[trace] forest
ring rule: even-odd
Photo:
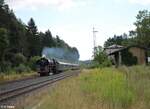
[[[18,72],[22,72],[25,70],[35,69],[34,63],[37,59],[41,57],[43,49],[46,47],[49,48],[61,48],[65,50],[66,50],[67,53],[74,54],[76,55],[76,59],[71,59],[71,57],[61,57],[65,60],[69,60],[76,61],[79,59],[79,54],[77,48],[69,46],[64,40],[60,39],[58,35],[56,35],[56,37],[52,35],[51,31],[49,29],[45,32],[43,32],[39,31],[37,26],[33,18],[31,17],[27,23],[28,24],[26,24],[19,19],[17,18],[12,9],[11,10],[7,4],[5,4],[4,0],[0,0],[0,72],[8,72],[12,70],[12,69]]]

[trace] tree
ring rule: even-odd
[[[134,24],[135,24],[136,28],[135,33],[136,31],[137,39],[137,43],[146,47],[150,47],[150,12],[146,11],[148,10],[142,10],[144,11],[139,11],[138,15],[136,16],[137,20]]]
[[[0,0],[0,9],[4,4],[4,0]]]
[[[7,13],[11,13],[11,12],[8,5],[4,5],[3,8]]]
[[[129,41],[129,39],[127,35],[127,34],[124,33],[123,35],[118,35],[120,36],[114,35],[115,36],[106,40],[108,41],[105,41],[104,46],[105,47],[106,47],[110,46],[114,44],[121,45],[128,45]]]
[[[4,56],[5,58],[5,53],[9,43],[8,38],[7,34],[8,36],[8,34],[6,29],[2,28],[0,28],[0,72],[6,71],[7,68],[8,70],[8,65],[9,64],[5,63],[5,59]]]
[[[98,63],[98,66],[107,67],[105,66],[110,66],[111,64],[111,62],[108,58],[106,54],[103,50],[101,46],[99,46],[95,48],[95,52],[94,55],[95,53],[94,57],[94,61]]]
[[[47,47],[52,47],[54,45],[54,41],[51,33],[50,30],[47,30],[45,33],[45,35],[43,39],[43,45]]]
[[[136,28],[135,33],[136,31],[136,36],[135,40],[136,38],[136,43],[137,43],[148,48],[150,48],[150,12],[146,10],[142,10],[144,11],[139,11],[138,15],[136,16],[137,20],[134,24],[135,24]],[[150,52],[148,50],[148,56],[150,56]]]
[[[37,26],[36,26],[34,21],[33,18],[31,18],[28,23],[27,30],[28,31],[27,35],[28,39],[27,37],[28,44],[29,58],[33,56],[41,55],[40,54],[40,50],[39,52],[40,46],[39,48],[40,44],[40,36],[38,34],[37,30]]]
[[[27,25],[28,29],[28,30],[32,35],[36,35],[37,33],[37,25],[36,27],[35,22],[33,18],[31,18],[28,23],[28,27]]]
[[[8,41],[7,30],[3,28],[0,28],[0,62],[3,62],[4,60],[4,53],[6,49],[8,46]]]
[[[56,42],[58,47],[61,47],[63,45],[61,40],[60,39],[58,35],[56,35]]]

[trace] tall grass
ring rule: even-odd
[[[77,77],[71,79],[65,80],[56,85],[49,93],[47,96],[43,97],[44,98],[41,105],[36,109],[150,109],[150,67],[143,66],[139,66],[127,67],[123,66],[118,69],[112,68],[95,69],[91,70],[83,70],[81,74]]]
[[[81,86],[82,90],[86,93],[92,94],[94,93],[97,98],[97,99],[101,100],[101,103],[109,105],[109,107],[116,108],[126,108],[131,105],[134,101],[136,96],[135,95],[134,90],[130,87],[129,87],[126,79],[124,75],[124,74],[113,68],[106,68],[101,70],[99,69],[91,70],[90,73],[84,76],[81,76],[81,81],[82,79]]]
[[[61,82],[60,84],[56,84],[54,88],[50,90],[49,94],[42,99],[40,103],[42,104],[36,109],[88,109],[90,107],[87,103],[88,101],[84,96],[80,89],[80,85],[78,80],[80,79],[77,78],[73,78],[75,79],[71,79],[62,81]]]
[[[124,72],[128,81],[127,81],[129,85],[129,86],[133,88],[137,97],[136,102],[138,103],[135,105],[140,106],[138,105],[143,104],[144,107],[141,108],[150,109],[150,67],[146,66],[140,66],[126,67],[124,66],[118,69],[123,72]]]

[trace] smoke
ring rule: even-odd
[[[53,48],[55,47],[51,48],[45,47],[44,48],[42,52],[42,56],[44,56],[50,59],[54,58],[55,59],[60,60],[58,61],[72,62],[77,62],[79,59],[79,55],[78,51],[66,49],[64,48]]]

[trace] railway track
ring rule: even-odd
[[[61,73],[57,75],[50,76],[44,77],[40,77],[32,80],[31,78],[31,80],[21,81],[19,83],[19,81],[16,83],[11,83],[13,84],[9,83],[8,85],[0,86],[0,103],[5,101],[10,100],[10,99],[18,96],[32,91],[45,86],[53,83],[68,77],[70,77],[77,74],[77,72],[75,71],[71,72],[65,73]],[[12,87],[9,87],[10,86]]]

